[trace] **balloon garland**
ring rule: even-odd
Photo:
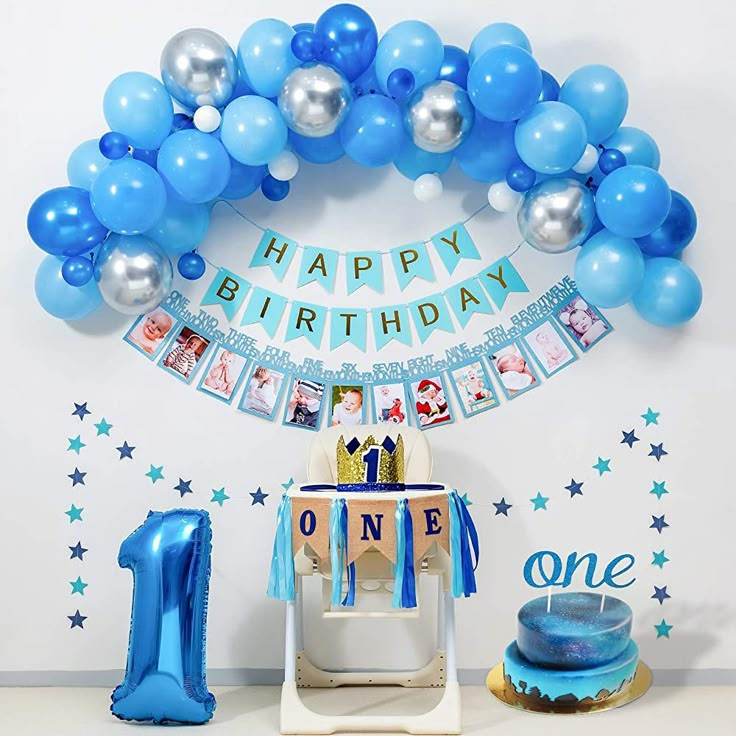
[[[207,233],[213,201],[243,199],[259,189],[272,202],[286,199],[302,159],[323,165],[345,156],[365,167],[392,165],[414,182],[414,195],[427,202],[442,194],[442,175],[454,160],[469,178],[489,184],[488,201],[498,211],[516,210],[520,231],[529,245],[545,253],[563,253],[579,246],[574,275],[581,295],[597,307],[616,307],[630,302],[642,318],[656,325],[673,326],[690,320],[699,309],[703,293],[696,274],[677,257],[695,236],[696,216],[692,205],[659,175],[660,154],[654,139],[639,129],[622,125],[629,104],[625,81],[611,68],[599,65],[581,66],[560,85],[532,56],[529,40],[519,28],[507,23],[493,23],[476,34],[468,51],[444,44],[434,28],[419,20],[400,21],[380,38],[370,15],[356,5],[342,4],[327,9],[314,24],[291,25],[276,19],[261,20],[245,29],[235,53],[220,35],[205,29],[186,29],[169,40],[161,55],[161,81],[142,72],[127,72],[112,80],[102,102],[109,132],[74,149],[67,166],[69,185],[44,192],[30,207],[27,224],[32,239],[48,255],[37,271],[34,290],[44,310],[66,321],[87,316],[103,302],[126,314],[142,314],[158,306],[171,290],[174,258],[183,278],[200,279],[206,266],[196,249]]]

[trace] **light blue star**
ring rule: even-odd
[[[84,589],[89,585],[83,582],[79,575],[76,581],[69,581],[72,588],[72,595],[77,593],[84,596]]]
[[[82,521],[82,512],[85,508],[78,508],[72,503],[70,509],[64,513],[69,516],[70,524],[76,521]]]
[[[87,445],[81,441],[81,435],[77,435],[77,438],[68,438],[69,445],[66,451],[74,451],[78,456],[82,448]]]
[[[97,436],[104,435],[109,436],[109,430],[114,426],[107,422],[104,417],[103,417],[99,423],[93,424],[97,429]]]
[[[647,412],[641,415],[640,415],[646,422],[645,426],[652,424],[658,425],[658,417],[661,412],[655,412],[648,406]]]
[[[164,479],[163,470],[163,466],[159,466],[157,467],[151,464],[149,472],[145,474],[147,477],[151,478],[153,484],[159,480]]]
[[[466,506],[470,506],[472,505],[472,501],[468,498],[468,495],[466,491],[461,497],[461,499],[465,505]]]
[[[670,630],[673,628],[673,625],[668,625],[663,618],[660,624],[655,624],[654,627],[657,631],[657,640],[661,637],[670,638],[669,635]]]
[[[657,496],[658,500],[660,500],[662,495],[670,493],[665,486],[665,482],[659,482],[653,481],[653,487],[649,493]]]
[[[287,482],[282,484],[282,486],[287,493],[294,484],[294,480],[292,476]]]
[[[211,502],[217,502],[221,508],[223,503],[231,497],[225,493],[225,489],[223,486],[220,490],[212,489],[213,495]]]
[[[600,478],[606,472],[612,472],[610,468],[610,464],[611,460],[609,459],[604,460],[602,457],[598,457],[597,461],[592,467],[598,471]]]
[[[538,492],[536,497],[529,499],[534,505],[534,511],[540,510],[548,510],[546,505],[550,498],[542,496],[541,492]]]
[[[653,552],[653,558],[652,565],[656,565],[663,569],[665,563],[671,560],[665,556],[665,551],[664,549],[659,552]]]

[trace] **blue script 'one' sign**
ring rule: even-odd
[[[631,554],[622,554],[611,559],[605,567],[599,581],[594,581],[598,564],[598,556],[594,553],[588,553],[579,557],[577,552],[570,553],[564,563],[561,557],[555,551],[542,550],[532,554],[526,561],[523,572],[526,583],[535,588],[546,588],[552,586],[567,588],[573,583],[573,578],[581,566],[586,565],[584,575],[585,585],[590,588],[596,588],[606,585],[613,588],[626,588],[633,584],[637,578],[633,577],[624,582],[616,580],[631,570],[635,563],[635,557]]]

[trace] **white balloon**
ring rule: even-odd
[[[488,194],[488,200],[491,207],[500,212],[509,212],[518,205],[522,198],[522,194],[511,189],[506,182],[496,182],[489,187]]]
[[[213,132],[219,128],[221,121],[221,113],[215,107],[208,105],[203,105],[196,109],[193,117],[193,121],[196,128],[200,131],[205,133],[209,133]]]
[[[268,165],[269,174],[275,179],[282,181],[288,181],[294,178],[298,172],[299,168],[299,161],[296,155],[290,151],[284,150],[272,161]]]
[[[431,201],[440,197],[443,191],[443,186],[442,181],[438,174],[434,173],[426,173],[421,175],[415,180],[413,190],[415,198],[422,202],[426,202]]]
[[[572,168],[576,173],[585,174],[590,173],[597,166],[599,155],[598,149],[591,144],[587,144],[585,149],[581,157],[578,161]]]

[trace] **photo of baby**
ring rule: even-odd
[[[538,378],[518,345],[513,344],[500,349],[490,356],[491,363],[508,397],[511,398],[538,385]]]
[[[222,346],[218,346],[207,367],[204,377],[200,382],[199,389],[217,397],[228,403],[232,401],[236,390],[242,379],[247,363],[247,359]]]
[[[319,428],[324,397],[325,387],[322,383],[307,379],[294,378],[291,388],[284,418],[284,423],[302,428],[314,430]]]
[[[408,425],[407,395],[405,385],[401,383],[386,383],[384,384],[373,384],[372,389],[374,420],[377,424],[388,423],[403,425]]]
[[[610,326],[594,306],[588,305],[581,297],[577,296],[561,308],[555,315],[564,326],[567,332],[574,338],[584,351],[588,349],[596,342],[610,331]]]
[[[527,346],[532,352],[539,366],[547,377],[552,375],[575,360],[576,356],[570,348],[567,342],[550,319],[531,330],[523,338]]]
[[[498,401],[492,388],[485,368],[480,361],[475,361],[466,365],[451,370],[450,373],[459,402],[466,417],[494,407],[498,405]]]
[[[208,339],[198,334],[188,327],[183,327],[161,363],[165,367],[187,381],[191,378],[196,367],[208,348],[210,343]]]
[[[435,375],[410,384],[412,396],[420,428],[424,429],[447,422],[453,422],[448,401],[446,397],[443,382],[440,375]]]
[[[239,410],[265,417],[272,421],[274,416],[285,380],[285,374],[272,368],[256,364],[253,369],[248,380],[247,388],[240,403]]]
[[[334,384],[331,390],[331,426],[341,425],[346,426],[356,426],[364,423],[364,387],[360,385],[342,385]]]
[[[174,318],[160,306],[153,311],[140,317],[134,324],[126,335],[124,339],[146,355],[154,358],[164,343],[164,339],[169,333],[174,323]]]

